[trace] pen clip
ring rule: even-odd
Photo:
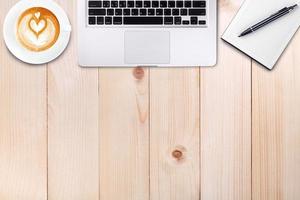
[[[288,8],[288,7],[284,7],[284,8],[280,10],[275,14],[280,13],[284,11],[289,9]]]

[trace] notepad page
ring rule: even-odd
[[[245,0],[242,6],[225,32],[222,37],[222,39],[234,46],[266,67],[272,69],[290,41],[295,33],[296,33],[300,25],[300,0]],[[273,14],[283,8],[296,4],[299,6],[288,14],[253,33],[242,37],[238,37],[244,30],[250,27]]]

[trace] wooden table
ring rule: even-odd
[[[220,41],[218,66],[212,68],[172,69],[84,69],[77,66],[76,39],[76,30],[72,36],[72,40],[66,52],[57,60],[47,65],[35,67],[24,64],[14,58],[5,47],[1,25],[0,61],[0,200],[195,200],[237,200],[300,200],[300,33],[297,34],[273,71],[268,71],[227,45]],[[219,35],[224,31],[241,4],[243,0],[219,0]],[[58,0],[59,4],[67,11],[75,30],[76,0]],[[19,0],[3,0],[0,4],[0,14],[1,24],[10,7]]]

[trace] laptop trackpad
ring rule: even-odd
[[[125,31],[125,63],[128,64],[170,64],[170,33],[167,31]]]

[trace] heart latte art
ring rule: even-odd
[[[37,52],[43,51],[48,49],[52,47],[56,42],[59,36],[60,32],[60,28],[59,21],[53,13],[47,9],[39,7],[35,7],[27,10],[21,15],[18,21],[17,28],[17,36],[20,42],[23,46],[29,50]]]

